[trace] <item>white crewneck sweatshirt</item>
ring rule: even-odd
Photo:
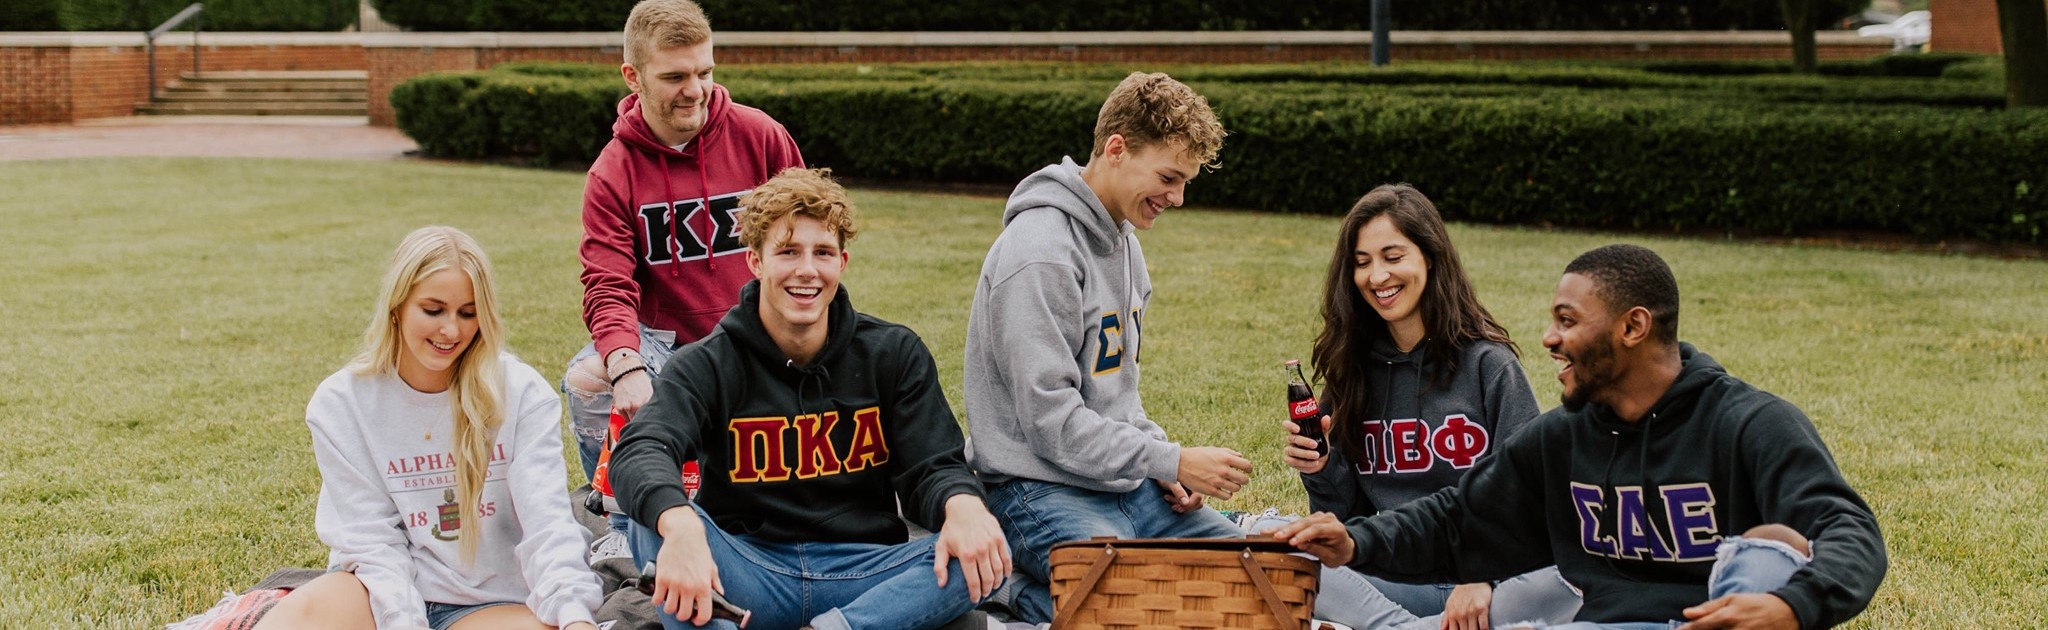
[[[307,420],[322,480],[316,516],[317,535],[330,549],[329,570],[353,572],[369,591],[373,616],[379,628],[427,625],[425,602],[467,605],[495,602],[522,602],[544,623],[555,626],[592,619],[592,611],[602,602],[601,585],[585,559],[586,534],[570,513],[560,428],[560,400],[544,378],[509,353],[500,356],[505,381],[504,420],[496,438],[477,514],[463,515],[457,507],[452,396],[415,391],[394,373],[360,375],[344,369],[322,381],[307,408]],[[461,563],[458,535],[481,536],[473,566]]]

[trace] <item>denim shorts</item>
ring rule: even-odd
[[[446,630],[461,619],[475,612],[492,607],[517,604],[514,602],[493,602],[471,605],[448,604],[428,601],[425,606],[429,627],[433,630]]]

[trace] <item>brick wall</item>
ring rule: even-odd
[[[49,48],[0,48],[0,125],[13,125],[71,120],[70,102],[71,76],[69,61],[69,49]]]
[[[2002,53],[2001,38],[1998,26],[1995,0],[1930,0],[1929,7],[1931,22],[1929,50],[1945,52],[1972,52],[1994,54]]]
[[[148,54],[141,35],[126,33],[42,33],[34,34],[0,34],[0,125],[71,122],[84,119],[130,115],[148,100]],[[307,36],[264,34],[211,34],[203,36],[199,53],[202,71],[243,70],[359,70],[366,67],[365,50],[353,36],[340,38],[327,33],[310,36],[337,42],[321,45],[302,45]],[[158,39],[156,84],[160,87],[193,68],[193,49],[189,34],[175,33]]]
[[[1287,63],[1370,58],[1370,34],[1350,32],[1234,32],[1228,33],[720,33],[718,61],[729,64],[1007,60],[1141,63]],[[551,60],[617,64],[621,55],[615,33],[349,33],[315,34],[209,33],[201,41],[203,70],[367,70],[372,124],[394,124],[387,94],[403,80],[430,71],[483,69],[511,61]],[[146,58],[139,33],[0,33],[0,125],[58,122],[129,114],[147,101]],[[1395,32],[1393,38],[1395,60],[1644,59],[1786,59],[1791,55],[1783,33],[1621,33]],[[1890,40],[1858,38],[1848,33],[1822,32],[1819,51],[1823,59],[1865,58],[1887,52]],[[158,40],[158,85],[191,68],[192,50],[188,34],[175,33]],[[1987,0],[1935,0],[1943,2],[1991,2]]]
[[[1929,6],[1931,21],[1930,50],[1945,52],[1969,52],[1991,54],[2003,54],[1996,0],[1931,0]]]

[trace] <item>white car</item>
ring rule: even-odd
[[[1875,24],[1858,29],[1858,35],[1866,36],[1891,37],[1894,41],[1894,50],[1916,49],[1929,41],[1931,30],[1931,17],[1928,11],[1921,10],[1908,12],[1888,24]]]

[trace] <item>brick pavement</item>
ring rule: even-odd
[[[123,156],[209,157],[253,157],[381,160],[402,158],[417,145],[394,128],[369,126],[365,117],[215,116],[139,116],[92,120],[73,125],[0,126],[0,161]]]

